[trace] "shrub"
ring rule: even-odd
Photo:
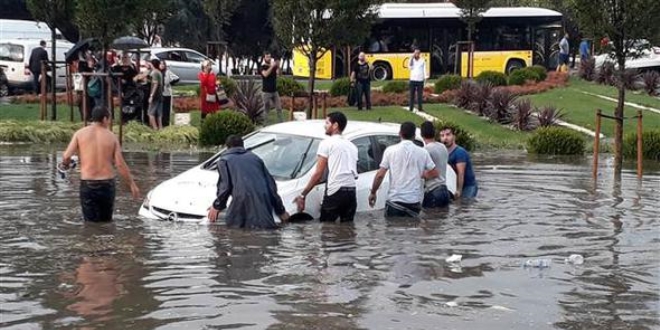
[[[220,83],[224,89],[226,94],[228,97],[232,97],[234,94],[237,88],[237,84],[235,80],[226,76],[218,76],[218,81],[219,79]],[[199,85],[197,90],[198,96],[199,94]]]
[[[660,130],[654,130],[652,131],[645,131],[642,135],[642,154],[644,159],[660,161]],[[637,155],[637,136],[636,132],[629,132],[624,138],[623,149],[624,157],[628,159],[636,159]]]
[[[618,69],[615,76],[617,85],[621,85],[627,90],[636,90],[637,86],[636,82],[640,76],[638,69],[627,69],[622,72]]]
[[[40,121],[30,122],[8,121],[2,121],[0,124],[0,142],[21,142],[44,143],[68,143],[76,130],[80,128],[80,123],[68,123]]]
[[[534,65],[525,69],[535,72],[539,77],[539,80],[536,81],[542,81],[546,80],[547,76],[548,76],[548,72],[546,68],[540,65]]]
[[[564,128],[558,127],[545,127],[537,129],[527,142],[527,146],[528,152],[536,154],[559,155],[580,155],[584,153],[585,147],[585,140],[581,133]]]
[[[484,83],[488,82],[493,86],[507,86],[507,79],[505,74],[500,72],[494,71],[483,71],[474,79],[480,83]]]
[[[409,87],[408,86],[408,82],[404,81],[389,81],[383,86],[382,91],[385,93],[403,93],[407,91]]]
[[[468,109],[472,102],[477,92],[477,87],[475,83],[469,80],[461,81],[460,87],[457,91],[457,93],[454,99],[454,104],[458,107],[465,109]]]
[[[658,94],[658,89],[660,89],[660,73],[653,71],[648,71],[643,73],[642,77],[644,84],[644,89],[650,96],[654,96]]]
[[[539,81],[540,77],[537,73],[529,68],[524,68],[522,69],[516,70],[511,73],[509,77],[509,85],[524,85],[528,81]]]
[[[440,94],[448,90],[454,90],[460,88],[462,80],[462,77],[459,75],[444,75],[439,78],[435,84],[434,89],[435,93]]]
[[[234,134],[243,135],[247,134],[254,130],[254,125],[248,117],[241,113],[228,110],[226,111],[221,111],[207,116],[202,123],[199,135],[199,141],[202,146],[216,146],[223,145],[227,137]]]
[[[263,100],[259,86],[254,79],[246,79],[238,82],[237,87],[238,87],[232,99],[235,105],[236,110],[244,114],[254,123],[262,124],[263,114],[265,112]]]
[[[517,101],[514,105],[514,109],[512,117],[512,123],[514,127],[518,130],[523,131],[528,131],[533,130],[536,126],[535,119],[533,115],[533,107],[529,99],[525,98]]]
[[[472,102],[469,106],[469,110],[479,115],[480,116],[484,116],[488,109],[493,89],[492,85],[488,81],[483,83],[479,83],[475,89],[475,93],[473,96]]]
[[[580,65],[578,73],[579,77],[583,79],[588,81],[592,81],[594,80],[596,75],[595,68],[595,58],[591,58],[581,62]]]
[[[286,96],[297,95],[305,92],[303,85],[296,80],[290,77],[278,77],[277,82],[277,90],[280,96]]]
[[[507,89],[500,88],[495,90],[491,95],[490,102],[489,106],[486,112],[487,116],[493,121],[502,124],[510,124],[512,119],[512,115],[514,103],[518,96],[514,94]]]
[[[331,86],[330,90],[329,92],[331,96],[347,96],[349,92],[350,88],[350,79],[348,78],[341,78],[336,80],[335,80]]]
[[[559,120],[560,120],[564,117],[564,113],[560,110],[553,106],[547,106],[536,109],[538,126],[542,127],[546,127],[553,126],[557,125]]]
[[[466,150],[470,151],[474,150],[476,146],[476,142],[471,134],[467,131],[458,125],[452,122],[445,120],[440,119],[434,122],[434,124],[438,135],[435,139],[439,140],[439,136],[440,132],[443,127],[451,127],[454,133],[455,137],[455,142]]]
[[[603,64],[597,72],[595,77],[595,81],[600,84],[613,85],[615,81],[614,77],[614,73],[615,69],[614,63],[607,61],[603,63]]]

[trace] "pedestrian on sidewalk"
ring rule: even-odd
[[[410,92],[409,99],[409,109],[412,113],[415,97],[415,93],[417,97],[418,111],[423,111],[423,96],[424,84],[427,77],[426,70],[426,64],[425,59],[421,57],[421,52],[419,48],[415,48],[409,63],[410,75],[409,88]]]
[[[370,85],[370,66],[366,59],[366,55],[364,52],[360,52],[358,56],[358,63],[354,67],[351,74],[351,83],[356,85],[357,89],[357,104],[358,110],[362,110],[363,106],[363,101],[362,96],[364,95],[366,106],[366,110],[371,110]]]

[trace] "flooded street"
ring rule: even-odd
[[[21,146],[0,146],[0,329],[540,329],[660,329],[660,164],[646,164],[644,180],[638,182],[630,164],[620,183],[614,183],[606,158],[602,158],[601,178],[594,184],[588,159],[535,159],[523,154],[478,154],[474,156],[480,197],[477,202],[451,206],[449,211],[425,215],[422,222],[384,221],[381,212],[359,214],[354,224],[294,224],[275,232],[228,230],[223,226],[208,226],[144,220],[136,216],[140,201],[131,200],[127,187],[119,187],[114,224],[82,224],[78,199],[78,175],[67,182],[54,173],[60,152]],[[210,155],[193,153],[125,153],[142,193],[204,160]],[[551,259],[550,268],[523,268],[527,259]],[[584,265],[567,265],[563,259],[574,253],[584,256]],[[450,264],[444,260],[455,253],[464,256],[459,264]]]

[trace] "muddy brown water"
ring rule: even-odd
[[[448,211],[425,215],[422,222],[384,221],[381,212],[360,214],[354,224],[295,224],[274,232],[251,232],[208,226],[142,220],[135,215],[140,202],[132,200],[123,185],[117,200],[115,223],[102,225],[81,223],[75,174],[69,183],[54,175],[59,152],[23,146],[0,146],[0,329],[10,329],[660,329],[660,164],[647,164],[644,179],[638,182],[630,166],[619,183],[612,180],[610,160],[603,156],[599,181],[591,180],[589,159],[532,158],[522,154],[474,154],[476,171],[481,187],[478,202],[453,205]],[[193,153],[136,153],[125,154],[143,191],[199,163],[210,155]],[[522,268],[525,259],[551,258],[551,267],[544,269]],[[577,267],[563,262],[569,254],[583,254],[586,263]],[[451,254],[462,254],[463,261],[455,266],[444,261]]]

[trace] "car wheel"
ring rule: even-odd
[[[506,73],[509,74],[510,74],[514,71],[525,67],[525,65],[522,61],[518,60],[511,60],[507,63],[506,68]]]
[[[390,66],[386,63],[380,62],[378,62],[373,65],[372,74],[372,76],[373,80],[378,81],[382,81],[392,79],[392,75]]]

